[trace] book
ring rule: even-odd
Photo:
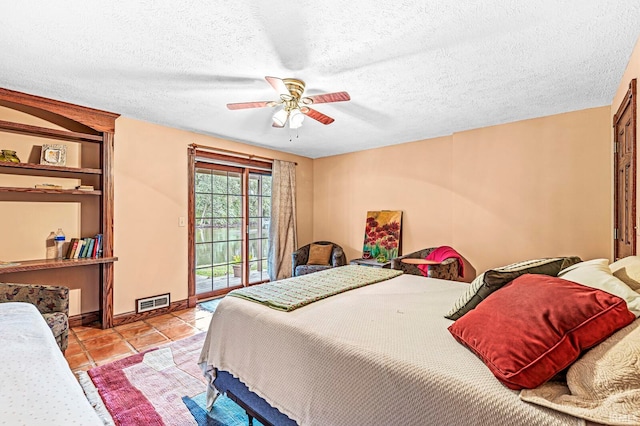
[[[72,259],[75,251],[78,245],[78,238],[72,238],[69,243],[68,249],[65,258],[68,259]]]
[[[82,258],[84,257],[83,255],[87,247],[87,243],[86,238],[81,239],[83,240],[82,248],[80,250],[80,254],[79,252],[78,258]]]
[[[93,251],[91,256],[94,258],[96,258],[97,257],[99,241],[98,240],[98,236],[97,234],[94,238],[94,242]]]
[[[79,256],[79,258],[85,258],[88,250],[89,242],[90,239],[88,238],[84,238],[84,242],[83,247]]]
[[[80,185],[75,187],[77,190],[86,191],[93,191],[94,189],[95,188],[91,185]]]
[[[90,237],[87,250],[84,257],[89,258],[93,257],[93,250],[95,243],[95,239]]]
[[[35,187],[37,189],[62,189],[62,186],[60,185],[54,184],[50,184],[44,183],[46,184],[36,184]]]
[[[21,264],[18,262],[10,262],[0,261],[0,268],[7,267],[17,266]]]
[[[96,254],[96,257],[102,257],[103,255],[103,235],[101,234],[97,234],[96,236],[97,238],[98,246]]]
[[[74,260],[75,259],[79,258],[80,253],[84,244],[84,240],[82,239],[78,239],[78,244],[75,251],[73,255]]]

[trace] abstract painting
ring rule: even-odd
[[[402,211],[396,211],[385,210],[381,211],[371,211],[367,212],[363,251],[363,258],[367,259],[371,258],[383,262],[397,257],[400,253],[401,224],[402,216]]]

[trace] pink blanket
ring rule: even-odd
[[[464,274],[464,263],[461,255],[454,249],[448,246],[442,246],[435,249],[426,256],[425,260],[430,260],[438,262],[441,262],[449,258],[453,258],[457,259],[458,263],[458,276],[463,278]],[[428,276],[428,269],[430,265],[416,265],[422,272],[424,276]]]

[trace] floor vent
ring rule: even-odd
[[[170,305],[170,294],[165,294],[161,295],[140,299],[136,299],[136,303],[137,313],[145,312],[160,308],[167,307]]]

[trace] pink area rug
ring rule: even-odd
[[[207,415],[205,408],[205,400],[206,384],[197,362],[206,333],[201,333],[187,338],[89,370],[88,374],[116,425],[128,426],[133,425],[175,425],[179,426],[194,425],[239,425],[246,424],[247,418],[243,410],[225,397],[217,400],[211,413]]]

